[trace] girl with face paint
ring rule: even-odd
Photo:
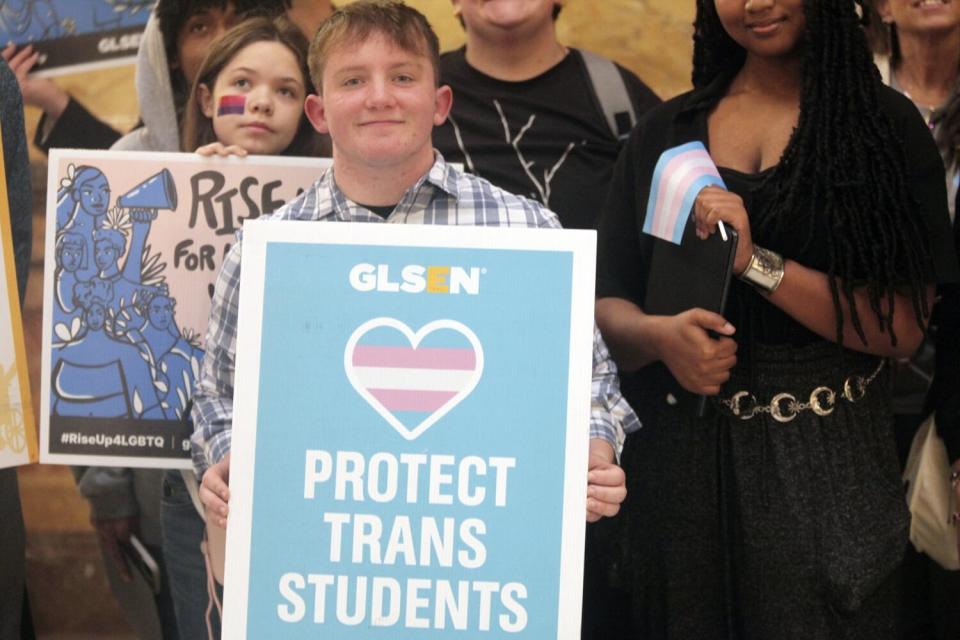
[[[182,138],[182,148],[187,151],[197,150],[201,154],[317,155],[321,152],[320,138],[306,119],[303,106],[306,95],[313,92],[306,61],[307,43],[300,31],[284,18],[270,19],[250,19],[230,31],[211,49],[201,66],[188,105]]]
[[[213,44],[199,68],[186,107],[181,135],[181,149],[207,155],[329,155],[329,145],[313,128],[304,115],[305,96],[314,92],[307,66],[307,42],[300,30],[282,18],[251,18],[232,28]],[[168,559],[168,571],[177,606],[177,616],[183,638],[219,637],[219,622],[214,603],[219,596],[203,558],[197,553],[205,534],[205,524],[187,495],[187,485],[195,482],[192,472],[183,478],[178,472],[168,472],[164,481],[166,496],[162,505],[164,555]],[[172,391],[176,388],[176,380],[193,368],[191,360],[202,356],[180,340],[170,348],[173,302],[163,295],[145,301],[148,320],[142,329],[144,338],[159,361],[164,362]]]

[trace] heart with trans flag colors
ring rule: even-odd
[[[380,317],[365,322],[353,332],[347,343],[344,354],[344,364],[347,377],[358,394],[404,438],[412,441],[421,435],[467,397],[477,385],[483,372],[484,360],[482,345],[472,330],[457,321],[445,319],[429,322],[415,332],[406,324],[394,318]]]

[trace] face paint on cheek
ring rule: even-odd
[[[217,116],[234,115],[242,115],[245,111],[245,96],[239,95],[227,95],[221,97],[219,103],[217,111]]]

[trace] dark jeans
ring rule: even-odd
[[[200,547],[204,534],[205,524],[194,506],[180,471],[170,470],[165,473],[163,484],[162,517],[163,550],[172,593],[181,640],[202,640],[208,637],[206,613],[210,600],[208,596],[206,566]],[[220,637],[220,618],[214,605],[211,614],[211,627],[214,639]],[[218,588],[218,598],[222,598],[222,593]]]

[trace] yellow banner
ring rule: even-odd
[[[0,153],[0,244],[3,257],[4,281],[6,296],[6,309],[0,303],[0,468],[29,464],[38,460],[38,441],[30,394],[28,369],[23,335],[21,311],[18,293],[7,183],[3,153]]]

